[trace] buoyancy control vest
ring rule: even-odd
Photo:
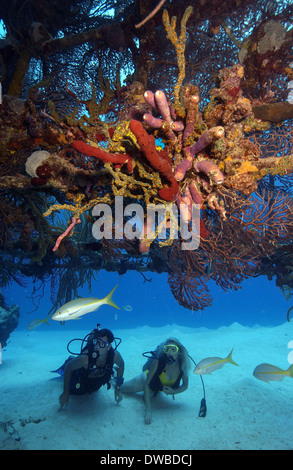
[[[160,391],[162,391],[164,385],[161,383],[160,376],[164,370],[165,367],[167,362],[167,357],[164,353],[158,357],[154,357],[149,359],[146,364],[143,368],[143,370],[148,370],[150,367],[154,359],[158,359],[158,366],[156,371],[149,384],[149,388],[153,391],[155,395]],[[180,385],[181,380],[183,376],[183,372],[180,366],[180,371],[179,375],[175,381],[170,387],[174,389],[177,389]]]
[[[83,368],[78,369],[72,372],[72,375],[70,385],[70,394],[75,395],[79,395],[93,392],[98,390],[103,385],[107,384],[107,389],[111,388],[110,387],[110,379],[113,374],[114,356],[115,353],[113,348],[111,347],[107,354],[106,362],[102,369],[103,375],[96,377],[90,377],[90,375],[96,367],[96,361],[97,357],[92,351],[89,347],[88,354],[88,365],[87,369]]]

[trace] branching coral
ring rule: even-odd
[[[192,13],[193,9],[190,5],[185,11],[183,17],[181,21],[181,30],[178,38],[176,31],[176,27],[177,17],[173,16],[170,23],[169,16],[167,10],[164,10],[163,15],[163,21],[167,34],[167,36],[175,47],[179,72],[177,83],[175,87],[174,92],[175,107],[178,114],[182,117],[184,117],[185,113],[180,97],[181,86],[182,86],[185,76],[185,57],[186,35],[186,25],[189,18]]]

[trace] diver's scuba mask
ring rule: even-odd
[[[95,349],[97,348],[95,347],[101,348],[99,349],[103,349],[106,348],[109,344],[109,343],[105,341],[100,338],[97,337],[92,339],[92,343]]]
[[[164,353],[167,354],[174,354],[174,355],[179,352],[179,347],[177,345],[173,344],[166,344],[168,345],[164,345],[163,350]]]

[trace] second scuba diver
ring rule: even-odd
[[[121,387],[122,393],[131,393],[144,392],[145,410],[145,424],[151,424],[152,419],[151,402],[151,394],[155,395],[161,391],[167,395],[175,395],[184,392],[188,387],[188,373],[190,366],[187,350],[176,338],[169,338],[163,343],[159,345],[155,352],[152,352],[152,357],[148,360],[143,369],[143,373],[124,383]]]

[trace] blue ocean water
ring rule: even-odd
[[[238,291],[225,292],[217,286],[209,285],[214,300],[212,306],[200,312],[192,312],[178,305],[169,288],[166,275],[146,274],[147,283],[139,273],[128,273],[122,276],[100,271],[98,282],[93,284],[91,293],[85,288],[78,293],[83,297],[92,296],[102,298],[117,284],[113,299],[122,309],[118,310],[106,305],[76,321],[67,321],[64,325],[51,320],[49,326],[44,324],[34,331],[26,330],[27,325],[36,318],[45,318],[52,306],[48,284],[37,311],[32,312],[33,306],[30,296],[33,285],[22,287],[15,285],[5,292],[7,302],[20,304],[21,317],[18,328],[13,332],[3,353],[3,361],[0,367],[1,420],[6,427],[6,431],[0,428],[0,449],[57,450],[99,450],[102,456],[104,450],[116,456],[122,451],[139,450],[149,454],[162,449],[174,456],[176,449],[185,450],[189,455],[193,450],[256,449],[291,449],[292,424],[292,379],[288,377],[279,382],[264,383],[253,376],[254,368],[264,361],[287,370],[288,366],[289,342],[292,338],[292,323],[286,322],[286,313],[290,306],[279,289],[264,277],[246,280]],[[239,366],[228,365],[210,375],[204,375],[204,391],[198,376],[189,371],[189,388],[174,399],[162,393],[152,400],[152,425],[144,425],[144,403],[142,394],[124,395],[121,403],[115,403],[113,391],[103,387],[96,393],[71,398],[67,407],[59,413],[59,397],[63,389],[63,379],[52,371],[61,366],[68,356],[66,345],[71,339],[83,337],[98,324],[112,330],[115,336],[123,339],[118,349],[125,362],[124,376],[127,381],[140,374],[145,360],[143,352],[152,350],[166,338],[174,337],[179,339],[197,363],[205,357],[215,356],[226,357],[234,346],[233,358]],[[207,415],[203,420],[197,413],[205,390],[207,400]],[[80,342],[71,344],[73,353],[79,352]],[[133,310],[122,308],[130,305]]]
[[[213,304],[202,311],[192,311],[180,306],[173,296],[168,285],[166,274],[147,273],[143,276],[136,272],[129,272],[121,276],[115,273],[100,271],[97,281],[93,281],[91,293],[87,287],[79,290],[79,297],[93,297],[102,298],[107,295],[114,286],[118,286],[112,298],[121,309],[120,311],[106,305],[101,307],[98,311],[87,314],[81,320],[69,321],[62,325],[58,322],[50,320],[50,327],[43,323],[39,329],[76,329],[82,327],[82,329],[93,328],[98,323],[105,327],[114,328],[134,328],[146,325],[153,327],[175,324],[195,328],[199,327],[216,328],[223,326],[228,326],[236,322],[244,326],[260,325],[265,326],[276,326],[285,322],[287,311],[291,304],[285,298],[283,294],[273,281],[268,281],[266,277],[251,278],[243,282],[240,289],[224,291],[212,281],[208,284],[213,300]],[[50,287],[48,283],[36,311],[30,297],[33,285],[29,284],[25,287],[14,284],[4,291],[5,297],[8,304],[19,304],[21,316],[18,329],[25,329],[32,320],[39,318],[45,318],[52,307],[52,303],[50,299]],[[122,307],[129,306],[133,307],[131,311]]]

